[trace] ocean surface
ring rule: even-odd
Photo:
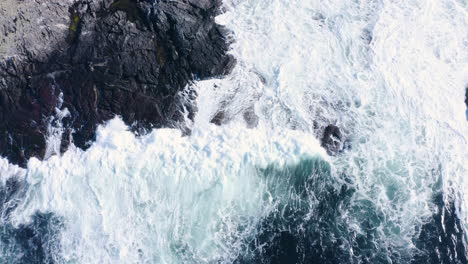
[[[322,0],[224,0],[224,12],[216,20],[231,30],[232,54],[238,59],[237,68],[226,78],[198,81],[188,88],[197,90],[198,112],[194,120],[186,119],[191,131],[189,136],[176,129],[157,129],[137,138],[118,117],[99,127],[95,143],[86,151],[73,147],[59,156],[61,119],[68,111],[59,107],[51,120],[46,161],[31,159],[24,170],[0,158],[0,263],[311,263],[468,263],[468,154],[465,94],[468,81],[468,2],[464,0],[384,1],[362,0],[330,1]],[[344,139],[342,151],[332,156],[320,145],[321,133],[330,123],[339,127]],[[222,126],[211,124],[212,117],[221,114]]]

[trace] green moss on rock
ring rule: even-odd
[[[80,32],[81,20],[80,16],[76,13],[73,12],[71,16],[71,21],[69,27],[69,32],[67,40],[68,43],[74,43],[78,39]]]

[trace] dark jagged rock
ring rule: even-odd
[[[321,144],[327,151],[329,155],[334,155],[341,151],[343,148],[343,136],[340,130],[337,126],[333,125],[328,125],[325,129],[321,140]]]
[[[79,147],[86,148],[94,137],[98,125],[119,114],[136,131],[165,126],[176,127],[184,121],[181,111],[188,111],[191,117],[196,108],[179,95],[193,80],[221,76],[228,73],[236,62],[227,53],[226,29],[214,23],[214,18],[219,12],[220,1],[216,0],[190,0],[168,1],[133,0],[78,0],[73,3],[67,0],[47,1],[31,1],[5,0],[0,3],[0,50],[0,155],[23,166],[30,157],[44,158],[47,132],[51,117],[57,114],[57,108],[67,108],[70,114],[62,120],[64,129],[62,151],[72,142]],[[63,93],[63,105],[59,98]]]
[[[225,112],[221,110],[222,111],[220,111],[212,118],[210,122],[219,126],[221,126],[225,120]]]
[[[465,103],[468,109],[468,85],[465,90],[466,90],[465,93]]]

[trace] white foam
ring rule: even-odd
[[[25,200],[16,211],[13,219],[14,223],[26,223],[35,211],[53,212],[64,219],[66,228],[61,234],[62,256],[66,261],[77,261],[81,263],[129,263],[135,261],[145,263],[209,262],[222,259],[227,260],[234,258],[240,249],[239,243],[248,235],[252,235],[257,222],[273,208],[273,201],[265,198],[268,193],[264,180],[258,174],[258,169],[274,162],[281,164],[293,164],[304,156],[326,155],[312,136],[296,131],[271,131],[262,127],[252,130],[237,126],[217,127],[213,125],[202,130],[194,130],[190,137],[183,137],[179,130],[159,129],[141,138],[136,138],[120,119],[114,119],[104,127],[99,128],[96,142],[85,152],[75,148],[68,151],[61,157],[55,156],[44,162],[33,159],[28,162],[27,181],[30,185]]]
[[[294,127],[311,132],[314,122],[323,126],[334,122],[352,136],[352,150],[335,161],[336,169],[354,175],[361,195],[376,200],[385,215],[396,218],[397,224],[410,233],[414,232],[414,224],[430,214],[429,201],[433,193],[442,190],[437,184],[440,177],[446,196],[466,197],[463,206],[468,213],[468,196],[461,194],[468,189],[466,160],[468,156],[467,150],[464,95],[468,77],[466,71],[468,64],[467,42],[468,28],[466,3],[458,1],[398,1],[394,2],[368,1],[353,1],[246,0],[242,1],[229,0],[224,2],[228,11],[217,20],[233,29],[236,41],[232,52],[240,61],[240,66],[229,81],[246,86],[249,72],[255,72],[267,79],[265,85],[258,90],[258,78],[251,77],[245,90],[262,91],[257,106],[262,120],[276,127]],[[398,202],[391,193],[394,188],[403,200]],[[462,218],[468,223],[466,212]]]
[[[19,167],[20,166],[10,164],[8,160],[0,157],[0,178],[1,186],[5,186],[5,184],[7,180],[12,178],[20,180],[24,179],[25,173],[26,175],[26,170]]]

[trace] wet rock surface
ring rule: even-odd
[[[344,137],[340,129],[336,126],[331,124],[327,126],[324,130],[323,135],[321,139],[321,145],[326,149],[328,154],[331,155],[335,155],[341,151],[343,150],[343,145]]]
[[[210,122],[219,126],[221,126],[225,121],[225,112],[221,110],[217,113],[215,115],[211,120]]]
[[[86,148],[92,142],[98,125],[118,115],[137,132],[154,127],[183,127],[183,111],[192,117],[195,109],[190,100],[194,98],[194,92],[183,90],[194,80],[222,76],[231,70],[235,62],[233,58],[226,54],[229,44],[226,39],[227,31],[213,21],[219,10],[220,2],[216,0],[190,0],[168,1],[132,0],[79,0],[31,1],[5,0],[0,3],[0,81],[0,155],[13,162],[24,166],[30,157],[44,158],[50,121],[67,109],[69,113],[61,119],[64,130],[61,150],[65,150],[72,140],[77,147]]]
[[[465,89],[465,103],[468,109],[468,85]]]

